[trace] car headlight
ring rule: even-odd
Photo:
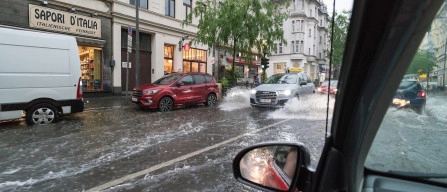
[[[291,94],[291,90],[281,90],[283,91],[279,91],[277,92],[281,95],[289,96]]]
[[[157,89],[155,90],[147,90],[143,91],[143,94],[146,95],[153,95],[159,92],[160,90],[161,89]]]
[[[255,89],[253,89],[249,92],[252,94],[256,94],[257,90]]]
[[[320,92],[321,92],[321,88],[317,88],[317,91]]]

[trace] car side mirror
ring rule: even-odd
[[[178,82],[177,85],[179,87],[183,86],[184,84],[184,82]]]
[[[307,82],[300,82],[300,86],[305,85],[307,85]]]
[[[310,156],[308,151],[301,143],[276,142],[274,143],[262,143],[254,145],[244,149],[236,155],[233,161],[233,174],[238,181],[244,184],[260,190],[271,191],[306,191],[310,182],[312,172],[308,168],[310,164]]]

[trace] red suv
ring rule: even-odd
[[[157,109],[162,112],[171,111],[174,107],[199,104],[203,103],[207,106],[214,105],[217,100],[219,92],[218,86],[215,79],[212,75],[206,73],[190,72],[188,73],[174,73],[166,75],[152,83],[139,86],[133,89],[132,96],[132,102],[136,104],[141,108]]]

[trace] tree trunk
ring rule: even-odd
[[[236,48],[237,38],[234,38],[233,43],[233,55],[232,70],[232,78],[231,82],[232,86],[235,86],[236,85],[235,72],[235,68],[236,52]]]

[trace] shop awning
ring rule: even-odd
[[[242,59],[237,59],[236,58],[235,63],[245,65],[249,65],[250,63]],[[259,62],[257,61],[253,61],[251,64],[255,66],[260,66],[261,64],[260,60]],[[233,62],[233,58],[227,58],[227,61],[231,63]]]
[[[106,41],[101,39],[88,38],[86,37],[75,36],[76,39],[78,44],[90,46],[100,47],[104,47]]]

